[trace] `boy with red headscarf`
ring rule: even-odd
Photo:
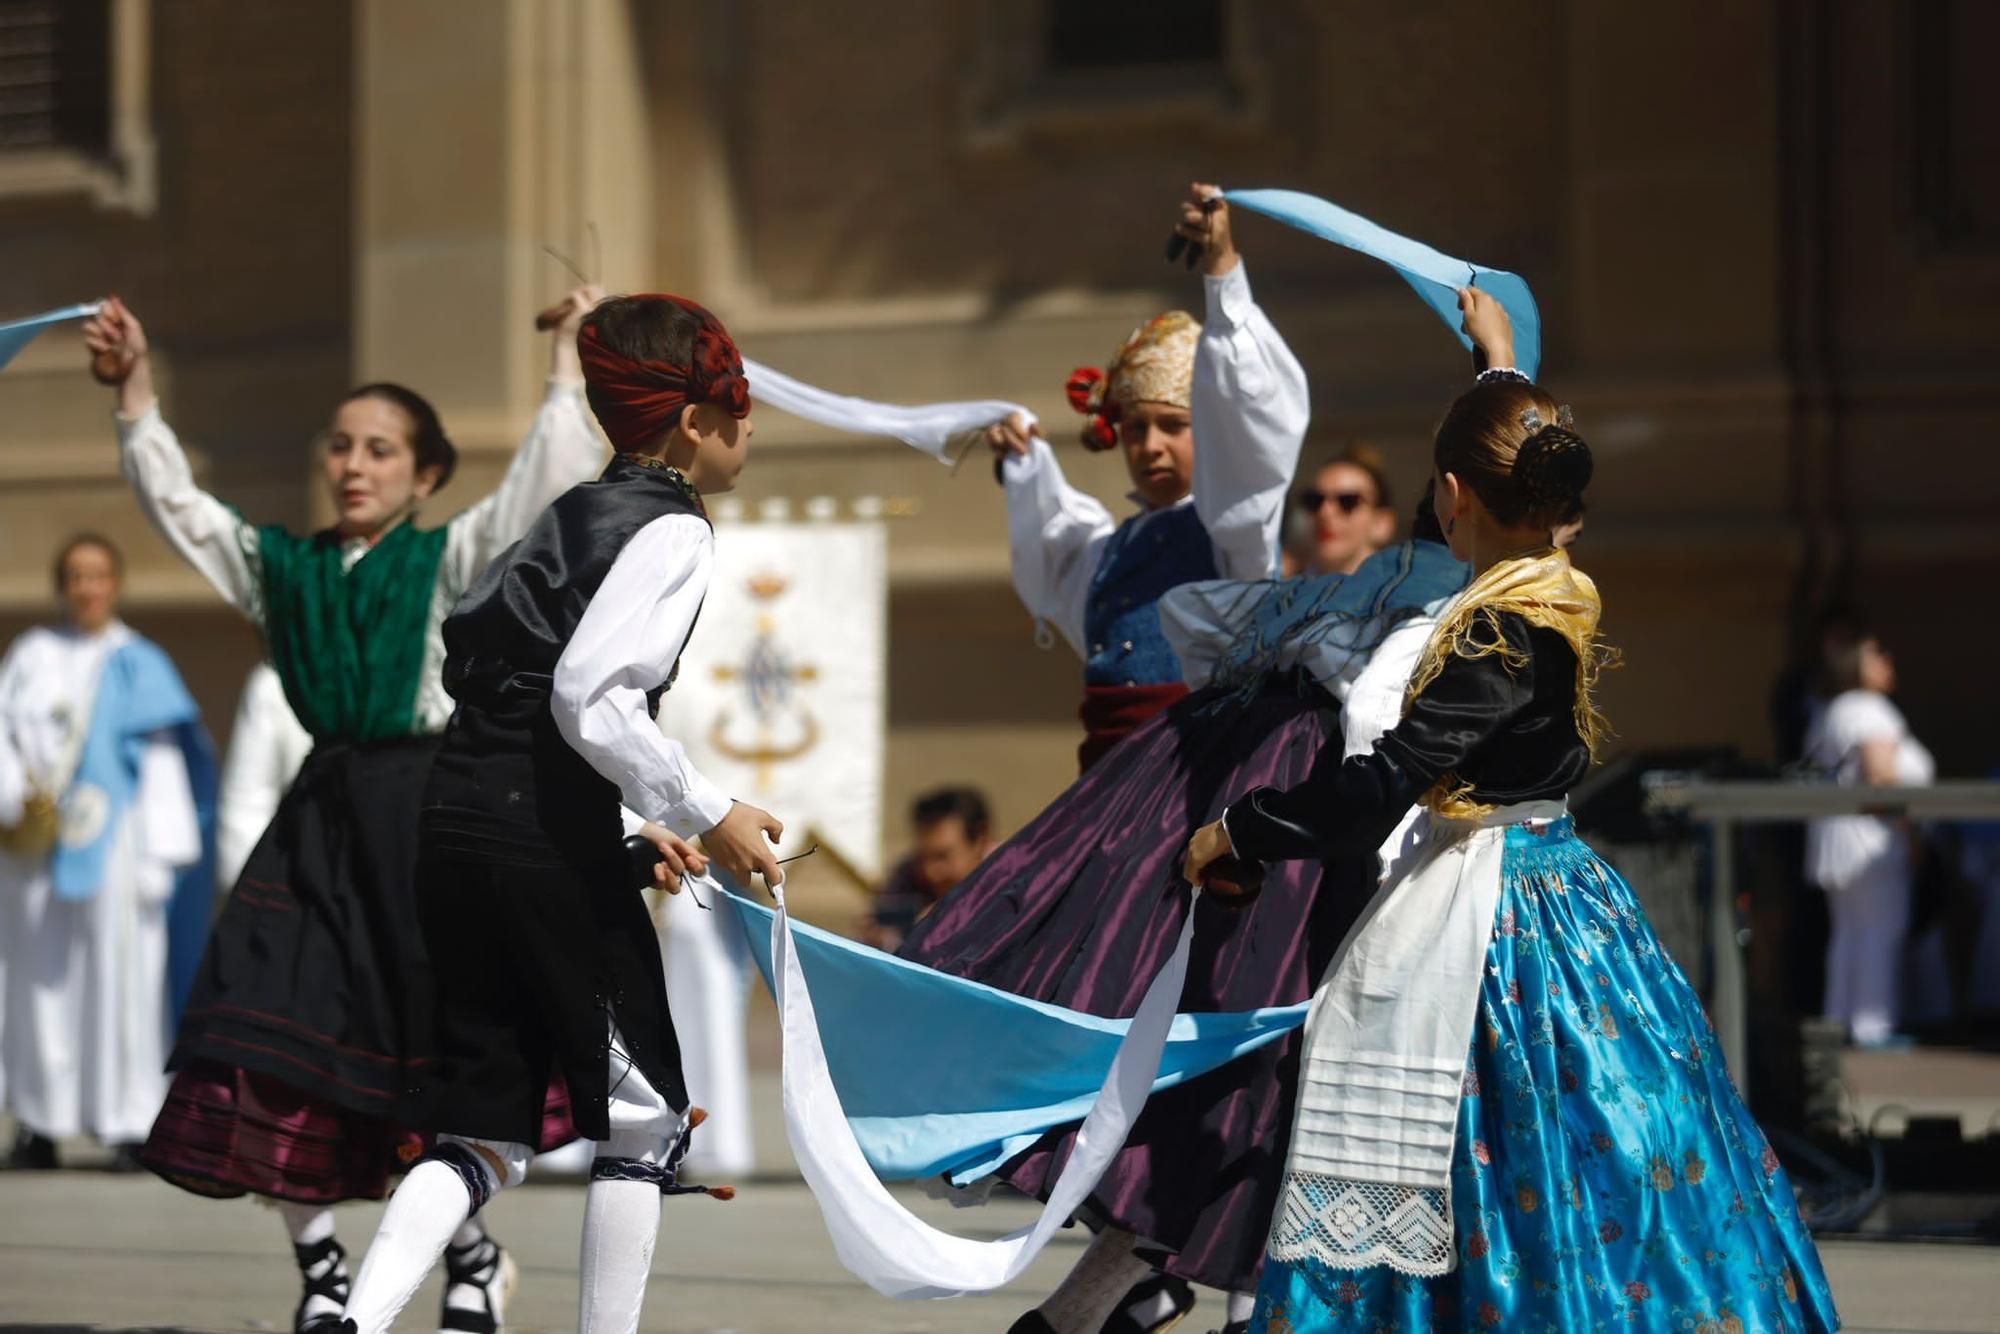
[[[424,1127],[437,1132],[436,1145],[396,1191],[345,1308],[348,1330],[385,1331],[436,1262],[452,1232],[497,1190],[524,1179],[551,1070],[565,1075],[577,1130],[597,1144],[583,1226],[580,1330],[636,1329],[663,1194],[700,1192],[675,1180],[699,1111],[689,1105],[652,922],[630,882],[619,805],[641,814],[666,886],[714,861],[742,883],[754,872],[781,881],[771,844],[783,831],[775,817],[720,793],[652,722],[707,592],[714,542],[701,496],[732,489],[752,433],[743,363],[725,328],[704,308],[676,296],[615,297],[594,308],[577,334],[590,405],[618,453],[600,478],[567,491],[473,584],[444,627],[446,685],[459,705],[425,790],[418,885],[437,998],[434,1073],[424,1091]]]

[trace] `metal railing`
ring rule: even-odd
[[[1829,816],[1864,815],[1915,820],[2000,820],[2000,781],[1951,780],[1922,787],[1841,786],[1826,781],[1706,780],[1661,773],[1646,776],[1648,812],[1661,816],[1678,816],[1707,825],[1711,839],[1711,881],[1706,910],[1708,946],[1712,957],[1709,1013],[1729,1065],[1740,1084],[1747,1078],[1748,1006],[1745,955],[1750,936],[1738,910],[1735,858],[1738,825],[1796,823]]]

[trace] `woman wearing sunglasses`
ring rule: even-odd
[[[1310,555],[1303,571],[1309,575],[1352,574],[1367,558],[1393,541],[1396,524],[1394,504],[1379,450],[1358,441],[1326,459],[1295,496],[1298,514],[1307,528]]]

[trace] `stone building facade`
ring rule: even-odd
[[[1626,664],[1604,696],[1624,747],[1722,744],[1768,755],[1767,692],[1810,605],[1842,592],[1870,611],[1899,655],[1910,716],[1952,773],[2000,763],[2000,712],[1987,703],[1980,613],[2000,571],[1999,379],[2000,94],[1973,64],[2000,36],[2000,11],[1974,0],[1909,3],[1374,5],[1287,0],[856,0],[810,5],[761,0],[104,0],[108,129],[84,146],[0,143],[0,312],[25,313],[115,289],[149,320],[169,409],[210,485],[257,520],[322,518],[305,451],[341,389],[368,378],[400,378],[434,397],[469,463],[445,500],[472,496],[494,476],[539,398],[543,350],[531,316],[569,281],[542,247],[597,265],[609,286],[699,294],[761,359],[828,387],[893,400],[997,395],[1029,403],[1068,441],[1061,381],[1158,308],[1199,305],[1199,286],[1160,259],[1173,203],[1190,179],[1311,189],[1455,253],[1527,275],[1547,328],[1543,380],[1572,403],[1601,461],[1579,562],[1598,577]],[[952,473],[894,443],[844,440],[766,413],[745,499],[893,497],[889,810],[930,782],[980,779],[1011,826],[1061,787],[1073,765],[1077,664],[1039,649],[1007,582],[1001,501],[981,461]],[[133,555],[129,616],[178,655],[214,717],[224,719],[256,644],[141,525],[117,474],[107,405],[70,335],[45,337],[0,379],[0,630],[45,614],[49,550],[78,526],[119,533]],[[1239,229],[1257,292],[1313,379],[1313,455],[1365,436],[1387,449],[1406,500],[1420,485],[1429,428],[1467,371],[1456,345],[1386,269],[1250,218]],[[1063,451],[1073,477],[1118,504],[1115,461]],[[0,0],[0,23],[53,6]]]

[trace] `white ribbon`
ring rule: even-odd
[[[776,999],[783,1039],[783,1099],[786,1128],[799,1167],[820,1208],[838,1258],[847,1269],[880,1293],[897,1299],[942,1298],[995,1289],[1017,1278],[1084,1202],[1123,1145],[1155,1078],[1188,969],[1194,918],[1190,910],[1174,953],[1151,982],[1042,1212],[1032,1225],[993,1240],[970,1240],[933,1227],[899,1204],[869,1167],[849,1127],[828,1068],[809,991],[793,943],[782,886],[774,888],[772,936]]]
[[[1033,422],[1035,416],[1021,405],[1003,400],[948,401],[914,406],[894,405],[833,393],[802,382],[747,357],[743,363],[754,401],[775,407],[823,426],[856,434],[895,437],[949,465],[956,461],[950,457],[949,442],[1017,413]]]

